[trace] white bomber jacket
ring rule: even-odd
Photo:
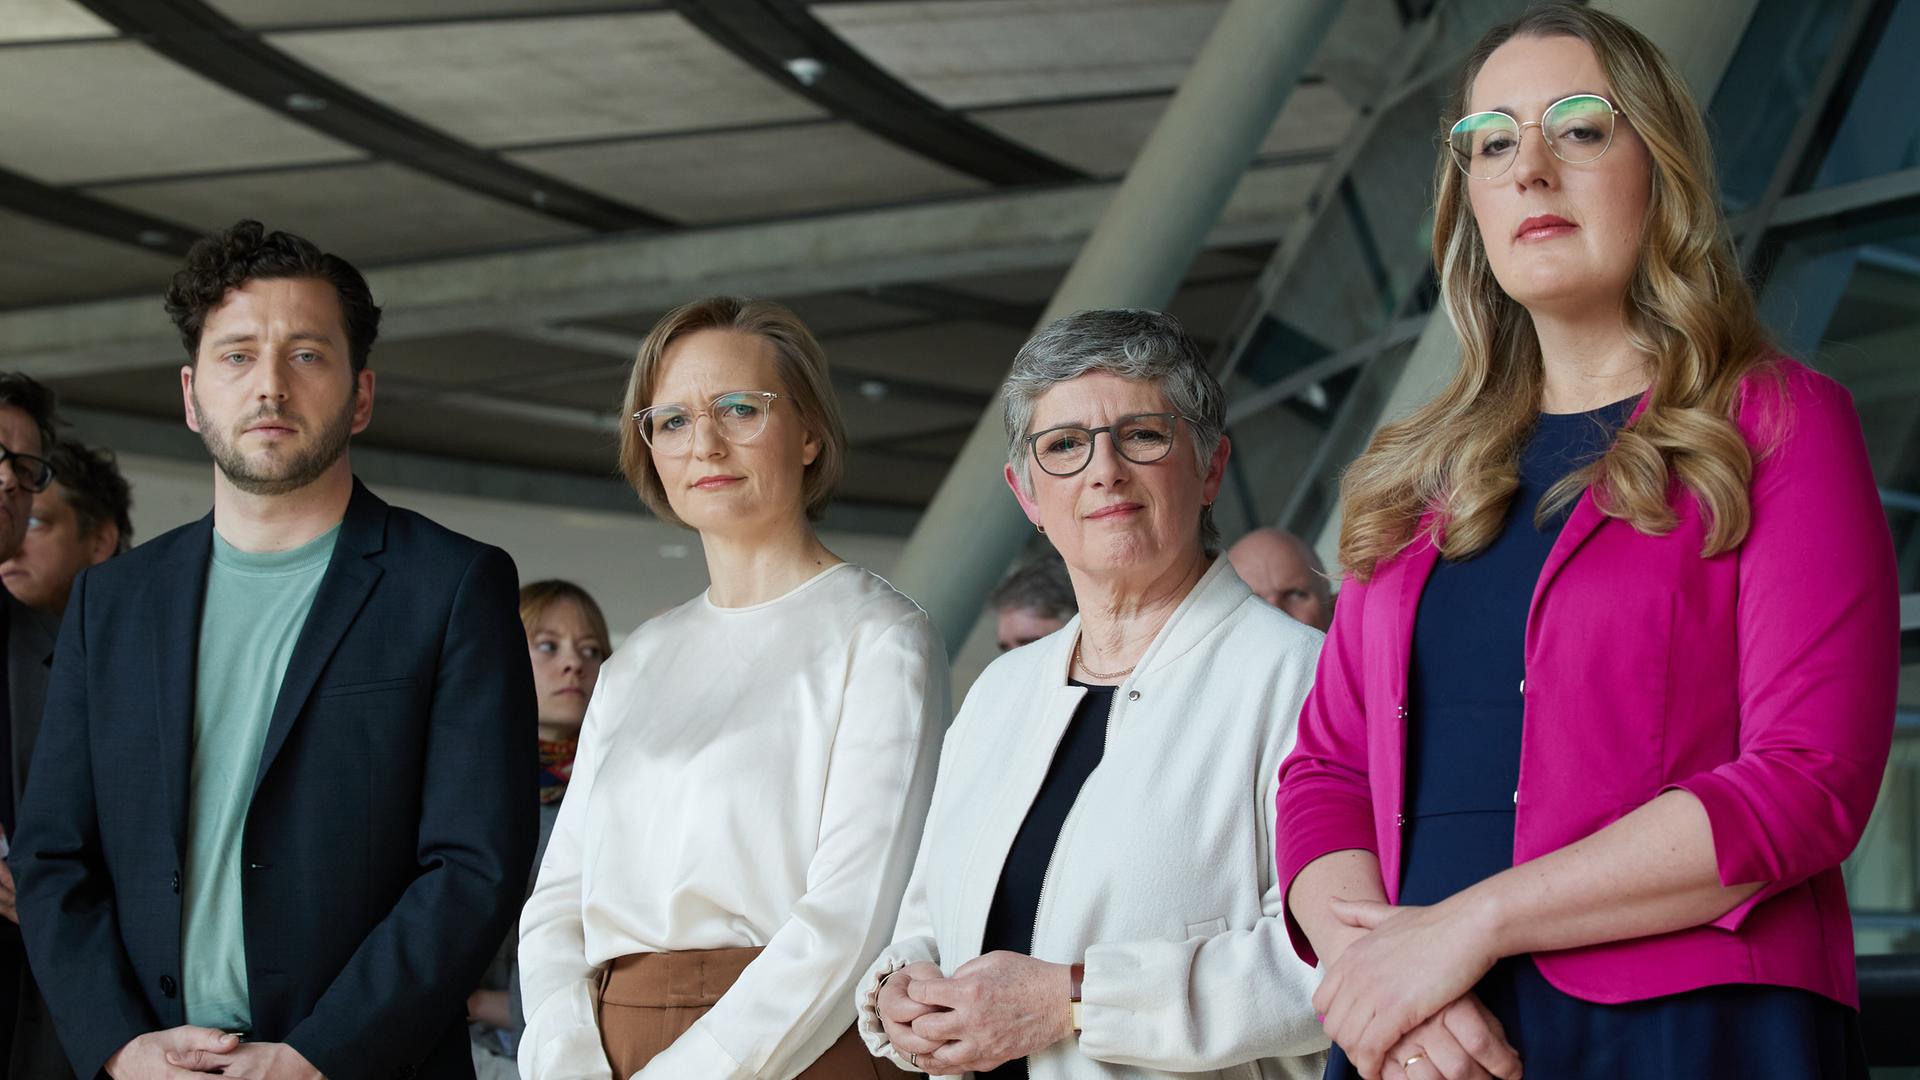
[[[1255,598],[1221,556],[1182,602],[1115,695],[1104,754],[1063,824],[1041,891],[1032,956],[1058,963],[1085,962],[1081,1034],[1028,1059],[1032,1080],[1142,1080],[1172,1076],[1262,1080],[1318,1078],[1328,1041],[1310,1006],[1318,974],[1297,958],[1286,932],[1275,864],[1275,798],[1278,768],[1293,744],[1297,717],[1312,680],[1322,635]],[[1059,632],[996,659],[973,686],[945,741],[930,813],[894,937],[855,989],[862,1034],[872,1052],[912,1069],[891,1047],[872,1008],[879,978],[918,961],[933,961],[949,974],[979,954],[987,913],[1007,855],[1084,691],[1066,684],[1079,619]]]

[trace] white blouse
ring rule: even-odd
[[[709,1013],[636,1075],[643,1078],[788,1078],[812,1064],[853,1022],[852,986],[890,937],[925,819],[949,705],[946,652],[925,613],[881,578],[857,566],[840,563],[776,599],[744,608],[719,608],[705,594],[640,626],[603,668],[583,725],[574,771],[521,924],[520,973],[528,1021],[518,1054],[526,1080],[611,1077],[595,1021],[599,973],[614,958],[644,952],[766,947]]]

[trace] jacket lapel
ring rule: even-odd
[[[1548,555],[1530,600],[1527,625],[1530,642],[1537,609],[1546,589],[1571,557],[1607,519],[1598,506],[1590,488],[1581,494]],[[1645,412],[1651,400],[1651,390],[1641,396],[1626,423],[1631,424]]]
[[[1213,633],[1252,593],[1222,554],[1216,556],[1203,575],[1178,605],[1137,662],[1135,679],[1152,674],[1173,663]]]
[[[1551,583],[1572,556],[1607,519],[1595,502],[1592,492],[1588,490],[1580,496],[1548,555],[1530,600],[1527,621],[1530,641],[1536,613],[1542,597]]]
[[[1020,695],[1027,701],[1045,703],[1029,718],[1021,737],[1005,759],[1004,774],[994,786],[997,794],[982,816],[968,853],[959,897],[951,910],[956,928],[952,941],[969,943],[970,952],[944,962],[955,966],[977,955],[991,903],[1012,844],[1029,811],[1085,690],[1070,684],[1073,647],[1078,638],[1080,621],[1077,615],[1045,642],[1048,653]]]
[[[158,766],[177,855],[185,857],[200,620],[212,543],[212,517],[210,513],[178,534],[172,542],[177,549],[161,562],[173,571],[155,576],[149,583],[153,645],[156,732],[159,751]]]
[[[1419,603],[1425,587],[1440,556],[1439,540],[1432,531],[1434,516],[1428,515],[1421,523],[1414,539],[1400,560],[1398,587],[1393,596],[1395,637],[1390,655],[1394,666],[1389,673],[1390,683],[1397,695],[1396,708],[1407,705],[1409,686],[1411,653]],[[1398,718],[1402,738],[1397,745],[1404,744],[1405,714],[1401,710]]]
[[[1410,704],[1410,663],[1414,630],[1421,596],[1441,553],[1430,515],[1421,522],[1415,537],[1394,565],[1395,580],[1381,593],[1391,631],[1390,645],[1382,650],[1386,667],[1382,687],[1388,692],[1386,707],[1368,722],[1371,729],[1377,720],[1384,733],[1376,748],[1384,777],[1392,777],[1385,789],[1391,793],[1391,805],[1386,808],[1385,821],[1395,824],[1393,828],[1380,827],[1382,872],[1390,902],[1397,902],[1401,858],[1399,825],[1405,804],[1405,765]]]
[[[370,558],[383,550],[388,506],[357,481],[333,553],[285,672],[268,728],[252,792],[256,795],[327,665],[369,597],[383,570]]]

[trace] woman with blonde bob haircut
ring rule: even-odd
[[[690,303],[663,317],[644,339],[629,377],[624,411],[635,415],[652,401],[668,349],[681,339],[704,330],[722,329],[759,338],[769,345],[772,365],[802,426],[812,434],[818,445],[805,465],[802,497],[806,519],[818,521],[843,476],[847,437],[830,381],[824,351],[810,330],[787,308],[774,302],[721,296]],[[649,509],[663,520],[685,526],[665,491],[648,442],[638,424],[624,424],[620,430],[620,467]]]
[[[1279,867],[1296,949],[1326,971],[1313,1003],[1336,1046],[1328,1076],[1428,1080],[1438,1077],[1863,1078],[1850,917],[1839,866],[1866,826],[1888,753],[1898,657],[1893,553],[1857,419],[1846,391],[1770,346],[1715,202],[1710,146],[1698,107],[1659,50],[1625,22],[1589,8],[1556,3],[1490,31],[1468,60],[1442,139],[1433,251],[1463,360],[1451,384],[1431,403],[1382,430],[1344,478],[1341,553],[1348,577],[1278,795]]]
[[[711,580],[706,593],[643,624],[604,665],[582,727],[565,796],[521,923],[520,968],[527,1023],[518,1058],[526,1080],[591,1078],[872,1080],[893,1070],[871,1058],[853,1030],[852,986],[888,939],[926,813],[948,707],[945,650],[924,612],[877,576],[834,557],[812,530],[839,477],[846,443],[819,343],[791,311],[775,303],[715,296],[669,312],[643,341],[628,388],[621,464],[639,494],[662,517],[699,533]]]

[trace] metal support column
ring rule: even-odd
[[[1113,307],[1165,307],[1340,9],[1339,0],[1232,0],[1041,319],[1041,324],[1077,310]],[[1022,546],[1029,528],[1000,477],[1007,456],[999,398],[988,406],[909,541],[893,581],[929,611],[952,653],[964,642],[986,596]]]

